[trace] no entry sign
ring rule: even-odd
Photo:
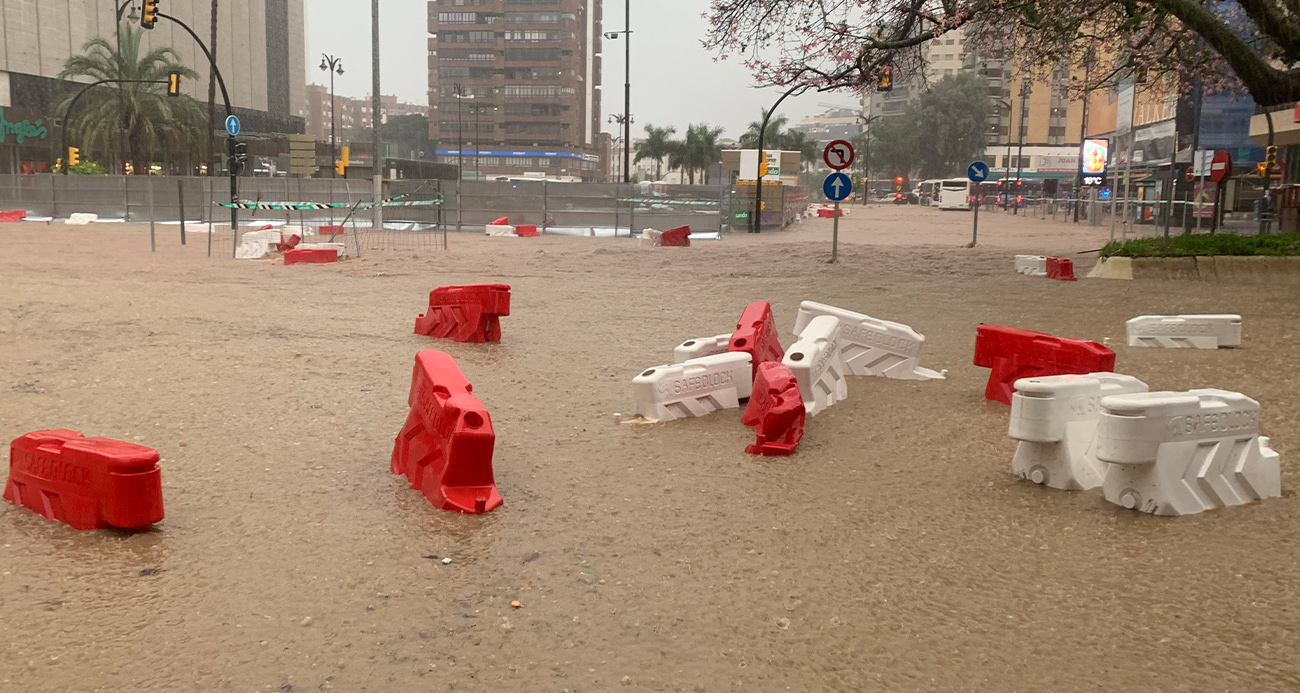
[[[1227,151],[1221,150],[1217,150],[1214,155],[1210,165],[1210,177],[1213,182],[1220,183],[1226,180],[1231,176],[1232,168],[1232,160],[1230,155]]]

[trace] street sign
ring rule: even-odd
[[[831,142],[825,147],[823,157],[826,164],[832,169],[838,171],[848,168],[853,162],[855,158],[855,153],[851,143],[843,140],[836,140]]]
[[[829,175],[825,180],[823,186],[823,191],[827,199],[838,202],[847,199],[852,191],[852,181],[847,175],[841,172],[836,172]]]
[[[228,116],[225,122],[226,130],[230,136],[237,136],[241,129],[241,124],[239,118],[233,114]]]
[[[971,182],[980,183],[987,179],[990,170],[988,164],[982,161],[975,161],[969,165],[967,172],[968,178]]]
[[[1210,165],[1210,176],[1211,180],[1217,183],[1222,183],[1231,177],[1232,169],[1232,160],[1230,155],[1227,151],[1221,150],[1217,150],[1214,155]]]

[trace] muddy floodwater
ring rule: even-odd
[[[0,224],[0,441],[41,429],[64,428],[153,447],[161,453],[167,518],[146,532],[76,531],[8,503],[0,503],[0,692],[87,691],[955,691],[1039,693],[1061,691],[1300,691],[1300,386],[1300,289],[1282,286],[1180,281],[1048,281],[1012,273],[1015,252],[1071,253],[1084,274],[1109,230],[982,213],[979,248],[967,249],[969,214],[886,207],[855,211],[841,226],[840,263],[830,266],[830,220],[811,220],[785,233],[733,235],[685,248],[641,249],[627,239],[451,237],[449,251],[376,252],[333,266],[207,258],[202,244],[164,237],[150,254],[147,225]],[[1034,486],[1012,475],[1007,406],[982,399],[987,371],[971,364],[976,324],[1001,324],[1112,343],[1119,369],[1162,391],[1218,386],[1261,401],[1260,429],[1281,455],[1283,498],[1181,518],[1149,517],[1106,504],[1100,492],[1069,493]],[[921,366],[947,370],[947,380],[923,382],[851,377],[848,398],[810,420],[797,456],[765,459],[742,452],[754,438],[736,410],[655,425],[616,424],[630,409],[632,376],[671,359],[676,343],[730,331],[747,302],[769,300],[788,347],[799,301],[810,299],[910,325],[927,337]],[[427,347],[452,353],[490,412],[496,435],[495,476],[506,506],[479,517],[440,512],[388,468],[394,437],[403,424],[414,353]],[[438,343],[411,332],[436,285],[508,282],[513,303],[499,345]],[[1124,347],[1125,320],[1146,313],[1242,313],[1244,347],[1213,351]]]

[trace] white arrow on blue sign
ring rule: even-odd
[[[990,170],[988,165],[982,161],[975,161],[969,165],[967,172],[968,178],[971,182],[980,183],[987,179]]]
[[[234,136],[238,135],[241,129],[241,124],[239,118],[233,114],[228,116],[225,122],[226,130],[230,136]]]
[[[825,179],[823,186],[823,191],[826,198],[833,201],[841,201],[847,199],[852,191],[852,182],[848,175],[841,172],[834,172]]]

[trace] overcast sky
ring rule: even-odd
[[[781,93],[775,88],[754,89],[752,76],[735,61],[717,62],[699,45],[709,25],[702,15],[708,8],[708,0],[632,0],[632,109],[637,134],[647,122],[658,126],[675,125],[682,132],[688,123],[704,122],[725,127],[723,137],[738,138],[748,123],[759,118],[759,109],[770,105]],[[335,79],[338,94],[361,98],[370,92],[370,3],[359,0],[306,0],[306,45],[309,82],[328,85],[328,77],[318,68],[323,52],[343,59],[345,74]],[[381,51],[382,93],[396,95],[404,102],[427,104],[427,0],[381,0]],[[623,111],[624,49],[622,40],[604,41],[603,118]],[[858,100],[850,93],[811,93],[783,102],[781,110],[791,121],[826,110],[822,104],[853,107]],[[622,30],[624,21],[624,1],[605,0],[604,21],[605,30]],[[613,132],[617,127],[605,123],[605,130]]]

